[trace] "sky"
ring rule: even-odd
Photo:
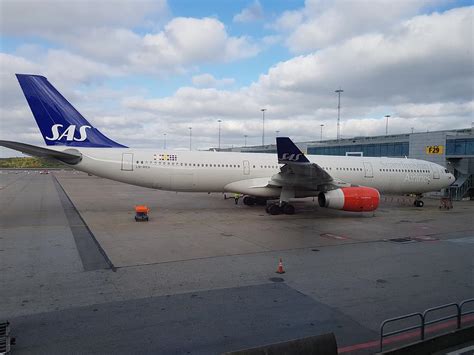
[[[277,133],[297,141],[319,140],[323,124],[323,139],[335,139],[337,130],[337,89],[341,88],[341,137],[366,136],[385,134],[386,122],[385,115],[390,115],[388,134],[469,128],[474,120],[474,7],[472,1],[419,0],[226,0],[137,0],[76,0],[66,1],[0,0],[0,138],[34,144],[45,144],[14,75],[14,73],[43,74],[92,124],[110,138],[127,146],[141,148],[162,148],[165,135],[168,149],[189,149],[189,127],[192,127],[192,149],[205,149],[218,146],[219,119],[221,122],[221,147],[242,146],[246,135],[248,145],[259,145],[262,140],[262,108],[265,108],[265,144],[274,143]],[[1,149],[0,156],[17,156],[13,150]]]

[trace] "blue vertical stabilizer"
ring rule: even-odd
[[[43,76],[23,74],[16,74],[19,83],[42,134],[47,145],[59,145],[79,147],[103,147],[107,148],[120,147],[126,147],[115,142],[108,138],[90,124]]]

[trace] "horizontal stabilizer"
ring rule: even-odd
[[[286,137],[276,137],[277,143],[278,163],[309,163],[309,161],[301,150],[294,144],[290,138]]]
[[[16,142],[10,141],[0,140],[0,146],[16,150],[29,155],[45,158],[53,158],[69,164],[76,164],[80,162],[82,158],[81,153],[74,149],[67,149],[67,151],[58,151],[51,149],[36,146],[23,143]]]

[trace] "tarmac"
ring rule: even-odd
[[[335,333],[341,353],[373,353],[379,349],[365,345],[378,340],[380,323],[385,319],[413,312],[421,312],[430,307],[474,297],[474,202],[456,201],[452,210],[438,209],[439,200],[425,199],[425,208],[415,208],[408,197],[384,197],[380,208],[373,213],[352,213],[319,208],[311,198],[296,203],[297,215],[267,215],[263,207],[236,205],[221,194],[178,193],[159,191],[123,184],[77,172],[59,171],[45,175],[34,172],[0,171],[0,320],[9,319],[16,342],[14,354],[45,353],[108,353],[213,354],[330,332]],[[150,207],[150,221],[138,223],[134,221],[134,205],[145,204]],[[275,274],[279,258],[283,260],[286,274]]]

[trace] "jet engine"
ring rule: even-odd
[[[380,201],[380,195],[377,189],[366,187],[345,187],[325,192],[321,192],[318,196],[319,205],[322,207],[354,212],[362,212],[373,211],[377,209]]]

